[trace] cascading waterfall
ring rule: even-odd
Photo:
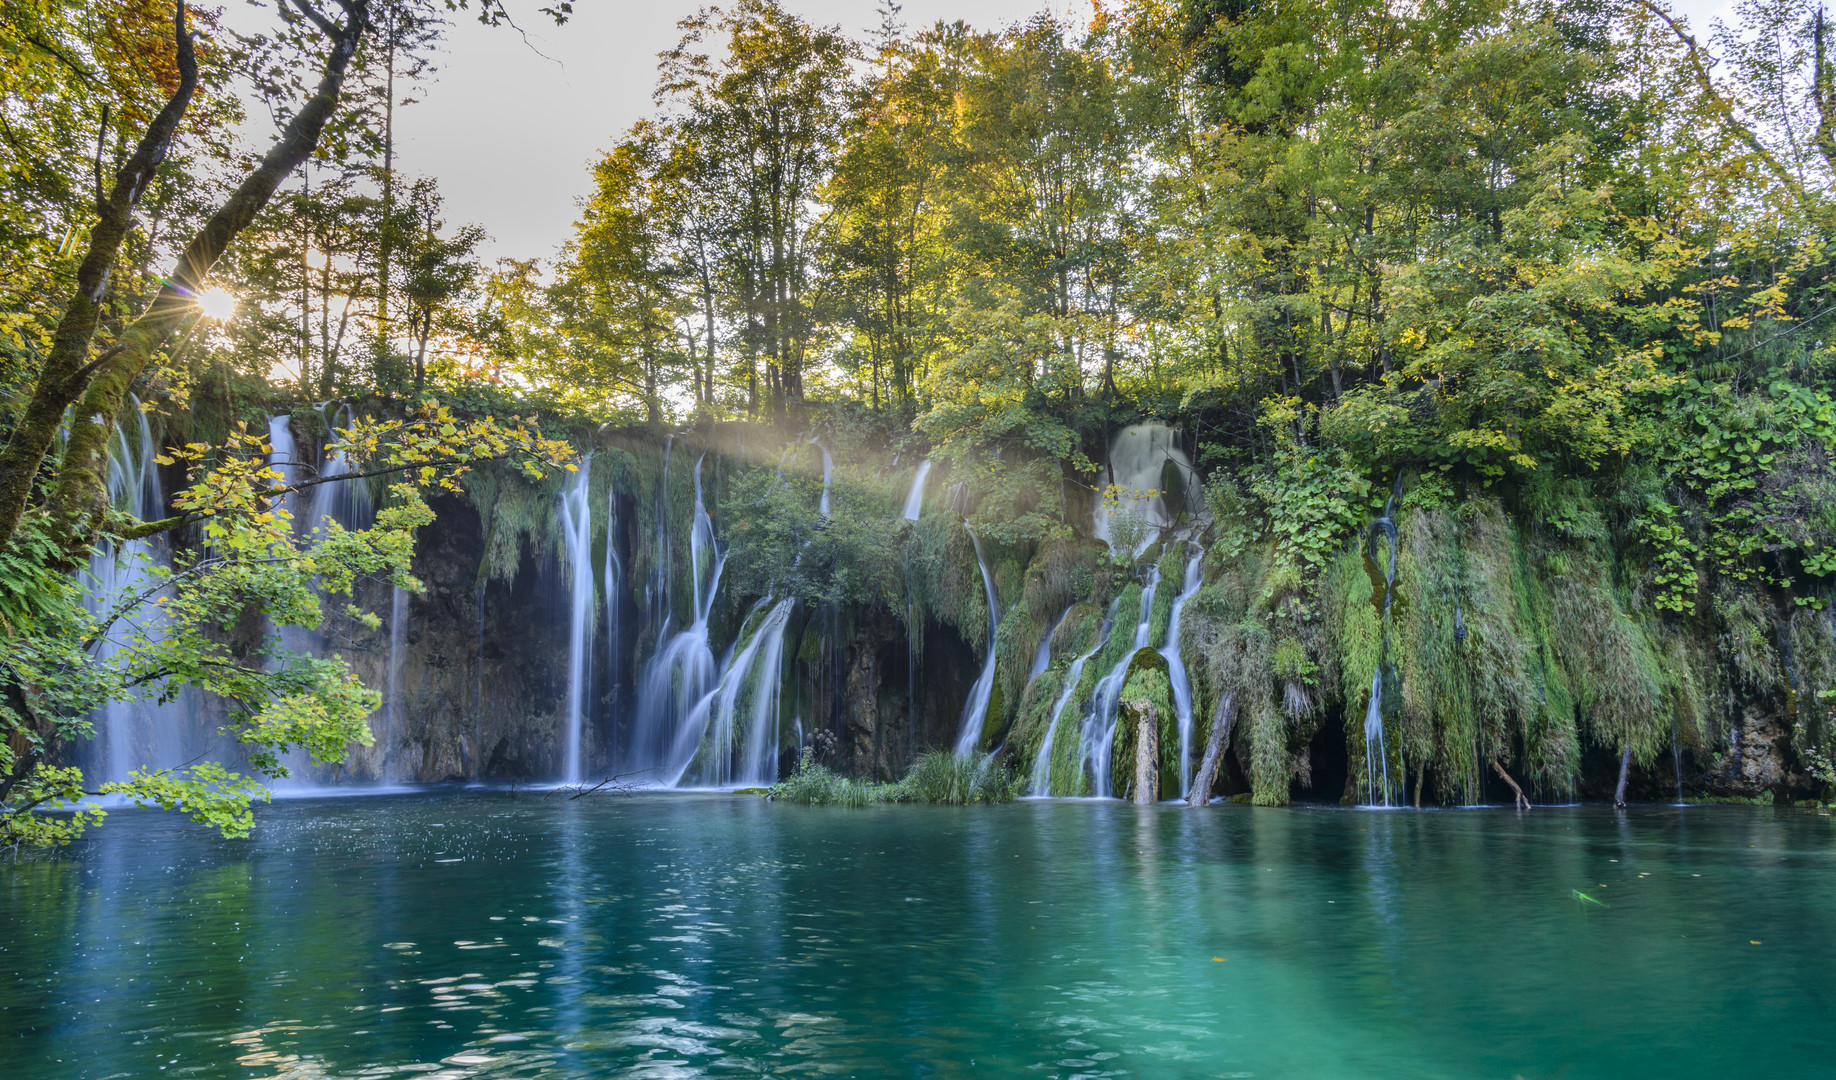
[[[972,688],[961,717],[959,736],[955,748],[956,756],[966,756],[979,751],[984,725],[984,717],[991,697],[996,664],[996,636],[1000,619],[997,596],[979,538],[972,530],[968,530],[973,543],[985,588],[989,619],[987,651],[982,670]]]
[[[328,517],[348,529],[367,527],[373,514],[369,487],[360,479],[335,480],[352,473],[352,464],[343,446],[336,441],[335,431],[353,424],[354,414],[348,403],[334,411],[327,421],[335,433],[322,450],[319,471],[320,477],[331,480],[312,489],[306,520],[302,524],[307,532],[321,531]]]
[[[280,413],[269,417],[269,468],[279,475],[279,483],[285,485],[295,484],[306,478],[306,463],[301,460],[297,442],[291,429],[291,413]],[[309,753],[301,747],[294,747],[281,759],[288,772],[287,787],[313,787],[319,785],[312,775],[312,763]],[[284,648],[293,653],[314,653],[322,641],[315,629],[288,625],[279,627],[279,637]],[[300,492],[288,492],[280,497],[276,505],[290,517],[296,534],[307,530],[308,526],[300,509],[302,500]],[[321,485],[317,490],[338,485]],[[385,708],[393,708],[392,703],[385,702]]]
[[[671,786],[679,786],[686,778],[711,787],[768,785],[776,781],[779,726],[779,692],[783,661],[783,639],[795,601],[790,597],[774,603],[769,596],[756,603],[746,622],[754,624],[750,636],[724,660],[718,684],[697,703],[678,732],[672,757],[680,763],[666,781]]]
[[[680,778],[690,761],[682,755],[679,736],[692,714],[716,687],[717,671],[709,635],[708,624],[726,558],[716,542],[711,518],[706,509],[702,481],[702,459],[697,460],[694,477],[694,505],[690,541],[694,613],[690,627],[670,636],[668,615],[658,638],[663,642],[646,664],[640,679],[637,711],[631,758],[624,764],[632,771],[649,771],[659,782],[673,783],[672,777]],[[659,526],[660,535],[667,541],[667,533]],[[659,591],[667,598],[667,586]]]
[[[1175,597],[1171,609],[1167,643],[1159,650],[1168,663],[1169,677],[1179,736],[1179,791],[1181,799],[1185,797],[1191,781],[1191,758],[1192,700],[1188,673],[1182,659],[1181,628],[1183,609],[1188,601],[1203,584],[1202,561],[1204,551],[1195,545],[1187,564],[1181,590]]]
[[[1147,646],[1151,627],[1151,608],[1160,579],[1157,568],[1151,568],[1142,595],[1132,648],[1094,686],[1090,711],[1085,722],[1085,756],[1092,780],[1092,793],[1099,797],[1110,797],[1113,793],[1110,759],[1114,741],[1119,697],[1135,652]]]
[[[1387,769],[1387,752],[1382,714],[1382,701],[1384,689],[1383,670],[1388,661],[1391,615],[1395,576],[1398,533],[1393,514],[1401,483],[1400,474],[1394,484],[1383,513],[1373,524],[1369,534],[1369,556],[1374,562],[1377,556],[1377,538],[1379,534],[1387,538],[1388,546],[1382,614],[1383,630],[1379,664],[1374,674],[1364,725],[1367,785],[1381,777],[1381,791],[1372,786],[1368,800],[1373,804],[1390,806],[1391,786]]]
[[[918,466],[902,510],[903,519],[916,522],[921,515],[925,483],[933,463],[928,459],[924,459]]]
[[[590,637],[595,587],[591,563],[591,518],[589,498],[591,453],[583,458],[572,484],[558,497],[558,522],[569,561],[570,583],[570,619],[568,685],[562,759],[562,782],[572,785],[582,781],[581,747],[590,671]]]
[[[1076,690],[1087,662],[1105,647],[1114,624],[1114,615],[1119,599],[1113,602],[1090,650],[1074,659],[1068,668],[1062,688],[1053,708],[1046,732],[1033,765],[1031,795],[1043,797],[1050,795],[1050,773],[1052,752],[1061,717]]]
[[[1172,526],[1174,516],[1167,503],[1164,479],[1169,466],[1177,473],[1186,491],[1197,491],[1199,486],[1196,473],[1189,458],[1179,446],[1177,431],[1163,424],[1147,423],[1129,426],[1117,434],[1110,449],[1107,471],[1109,484],[1118,489],[1115,509],[1124,510],[1141,518],[1150,528],[1150,537],[1143,540],[1143,548],[1151,539],[1152,530]],[[1111,544],[1109,521],[1112,512],[1107,499],[1099,498],[1093,513],[1093,536]]]
[[[607,632],[607,677],[611,684],[612,700],[617,701],[622,687],[620,681],[620,601],[623,576],[623,567],[617,553],[618,523],[616,486],[609,486],[607,496],[606,531],[606,549],[603,570],[603,583]]]
[[[283,413],[269,417],[269,467],[280,475],[280,484],[291,485],[303,478],[296,441],[291,430],[291,414]],[[297,492],[289,492],[281,496],[278,505],[297,521],[299,496]]]
[[[130,646],[123,633],[128,626],[156,642],[160,635],[160,618],[144,603],[128,606],[155,583],[154,567],[166,559],[156,540],[142,539],[119,543],[103,542],[92,551],[88,566],[85,605],[89,613],[112,622],[95,646],[98,665],[111,666]],[[98,716],[104,752],[92,768],[102,775],[89,778],[101,782],[124,781],[135,767],[171,767],[186,759],[187,721],[191,718],[194,695],[186,690],[177,701],[160,701],[156,695],[108,702]],[[157,449],[144,413],[131,393],[127,400],[127,413],[133,417],[130,427],[117,423],[108,447],[107,488],[115,509],[143,521],[164,516],[165,502],[155,460]]]

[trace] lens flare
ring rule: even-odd
[[[196,300],[197,305],[206,317],[218,321],[227,321],[234,313],[236,304],[234,296],[222,289],[214,288],[204,292]]]

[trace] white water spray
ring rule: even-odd
[[[988,608],[988,642],[984,664],[967,700],[961,717],[959,735],[955,748],[956,756],[966,756],[979,752],[985,720],[985,715],[991,696],[996,664],[996,636],[1000,619],[997,596],[979,538],[969,529],[984,584]]]
[[[570,615],[568,685],[562,747],[562,783],[573,785],[582,781],[582,740],[590,670],[590,640],[595,585],[591,562],[591,517],[589,499],[591,453],[584,456],[572,483],[558,498],[558,522],[568,558],[570,581]]]
[[[1195,547],[1186,566],[1181,590],[1172,603],[1167,643],[1159,650],[1168,663],[1169,677],[1179,733],[1179,795],[1185,797],[1191,781],[1192,698],[1188,673],[1182,659],[1181,628],[1183,610],[1187,602],[1203,584],[1202,563],[1203,551]]]
[[[1197,476],[1190,460],[1178,444],[1177,431],[1163,424],[1147,423],[1127,427],[1117,434],[1110,449],[1107,470],[1108,483],[1118,489],[1116,507],[1138,516],[1150,527],[1142,542],[1142,549],[1153,540],[1153,531],[1171,526],[1174,516],[1169,506],[1163,484],[1170,464],[1187,493],[1199,490]],[[1109,524],[1111,509],[1106,499],[1099,499],[1093,513],[1093,535],[1106,543],[1111,543]]]
[[[1106,645],[1113,626],[1115,609],[1120,600],[1113,602],[1090,650],[1074,659],[1068,669],[1059,695],[1054,705],[1046,732],[1033,764],[1031,794],[1042,797],[1050,795],[1051,759],[1056,735],[1062,715],[1069,703],[1081,679],[1086,663]]]
[[[1134,654],[1148,645],[1153,600],[1160,578],[1157,568],[1150,568],[1148,581],[1143,591],[1132,646],[1093,688],[1091,710],[1086,719],[1085,754],[1092,780],[1092,793],[1099,797],[1109,797],[1114,793],[1110,759],[1114,741],[1119,698]]]
[[[918,521],[921,514],[923,502],[925,483],[933,463],[927,458],[918,465],[902,511],[903,519],[910,521]]]

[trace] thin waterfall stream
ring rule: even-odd
[[[1150,568],[1142,593],[1132,646],[1096,684],[1085,724],[1085,759],[1088,765],[1093,795],[1106,799],[1113,794],[1113,781],[1110,758],[1114,743],[1118,703],[1129,668],[1136,652],[1147,646],[1151,628],[1151,614],[1154,596],[1160,581],[1158,568]]]
[[[991,696],[997,662],[996,643],[1000,619],[997,596],[980,539],[964,522],[975,550],[988,604],[987,649],[983,665],[963,709],[955,751],[959,757],[979,752],[985,724],[985,715]]]
[[[583,731],[590,689],[591,663],[591,637],[596,587],[591,556],[592,526],[589,498],[592,453],[585,454],[571,483],[557,499],[558,524],[568,558],[570,613],[568,677],[564,719],[561,782],[570,785],[581,784]]]
[[[1203,549],[1194,544],[1187,562],[1181,590],[1172,603],[1167,642],[1160,650],[1162,656],[1167,660],[1170,686],[1177,721],[1179,740],[1179,797],[1184,798],[1191,783],[1191,742],[1193,713],[1190,680],[1183,660],[1181,637],[1182,616],[1186,604],[1203,585]]]

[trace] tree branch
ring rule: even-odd
[[[198,68],[191,35],[186,26],[184,0],[176,0],[174,7],[175,53],[180,79],[170,98],[146,129],[136,147],[117,174],[113,188],[98,210],[101,217],[91,230],[88,248],[78,267],[76,288],[61,318],[32,396],[0,455],[0,546],[9,542],[30,499],[39,468],[54,441],[68,407],[84,393],[86,378],[73,380],[72,375],[84,367],[109,281],[109,270],[128,231],[135,203],[164,156],[198,86]]]
[[[121,334],[120,349],[95,371],[78,404],[64,458],[48,506],[68,563],[77,564],[94,541],[110,505],[105,485],[110,418],[118,414],[129,386],[192,309],[192,298],[233,239],[255,219],[283,180],[308,158],[339,101],[346,72],[366,26],[368,0],[350,0],[351,15],[344,26],[332,29],[332,45],[315,91],[291,119],[255,170],[245,177],[186,247],[163,287],[143,314]],[[11,537],[31,486],[28,476],[20,492],[0,491],[0,544]],[[33,472],[49,445],[48,439],[32,464]]]

